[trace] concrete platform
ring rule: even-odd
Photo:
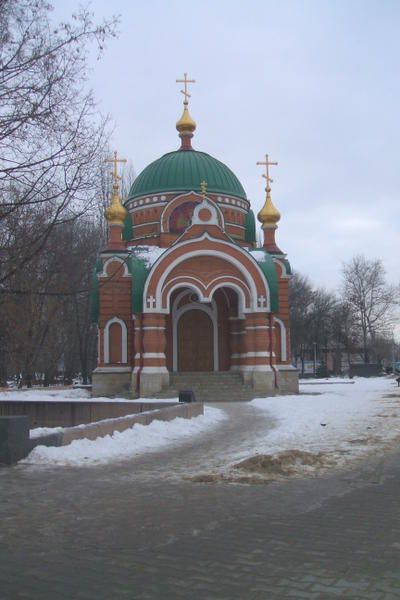
[[[79,400],[18,401],[8,400],[10,401],[0,401],[0,416],[29,416],[30,428],[41,427],[71,427],[82,424],[90,423],[107,419],[121,417],[146,411],[160,409],[175,405],[176,401],[156,403],[136,401],[117,401],[101,402],[94,400],[83,401]]]

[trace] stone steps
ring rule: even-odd
[[[243,383],[240,374],[227,372],[211,373],[198,372],[190,373],[170,373],[170,387],[154,395],[159,398],[168,398],[178,396],[180,390],[191,390],[195,393],[196,400],[204,402],[219,402],[242,401],[248,401],[257,396],[252,387]]]

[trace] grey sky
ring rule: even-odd
[[[91,82],[102,111],[114,118],[115,130],[111,146],[133,162],[137,173],[158,156],[179,147],[175,123],[182,111],[182,98],[175,80],[185,71],[198,82],[192,88],[191,113],[198,125],[193,145],[225,162],[239,177],[256,212],[265,200],[260,168],[255,164],[267,151],[280,165],[273,169],[272,199],[282,215],[277,234],[278,245],[286,252],[295,269],[309,276],[314,283],[333,289],[339,284],[341,262],[358,253],[383,259],[389,280],[399,283],[400,170],[398,165],[400,130],[398,114],[400,109],[400,2],[358,0],[280,1],[191,0],[163,1],[94,0],[91,6],[97,17],[121,14],[120,37],[109,43],[104,57],[93,65]],[[55,0],[56,16],[65,17],[78,6],[78,2]]]

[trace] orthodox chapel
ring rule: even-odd
[[[97,259],[93,297],[94,318],[98,325],[98,365],[93,374],[93,396],[143,397],[166,393],[179,383],[179,375],[184,375],[185,387],[202,378],[206,381],[221,376],[225,394],[243,387],[255,396],[298,392],[298,372],[291,364],[288,287],[291,271],[286,255],[276,244],[275,235],[280,214],[271,201],[269,166],[277,164],[268,160],[257,163],[265,167],[266,193],[264,206],[258,214],[263,233],[263,247],[256,247],[254,214],[241,182],[224,163],[191,145],[196,125],[189,112],[188,83],[195,83],[185,75],[179,82],[184,84],[183,114],[176,124],[181,147],[163,155],[145,168],[135,180],[123,204],[119,193],[118,158],[114,153],[114,175],[112,199],[106,211],[108,226],[108,243]]]

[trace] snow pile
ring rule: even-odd
[[[329,387],[326,381],[314,382],[311,394],[309,386],[300,385],[300,396],[281,396],[270,398],[260,398],[253,400],[251,404],[257,409],[267,411],[276,421],[276,427],[257,443],[257,454],[273,455],[294,450],[309,452],[317,455],[321,453],[328,454],[339,463],[348,455],[357,456],[364,454],[374,446],[396,440],[400,435],[400,423],[396,421],[400,414],[400,406],[397,401],[382,396],[395,388],[393,379],[380,378],[360,379],[352,385],[336,382]]]
[[[138,247],[131,247],[134,251],[134,256],[146,262],[148,266],[152,267],[161,255],[165,252],[165,248],[161,248],[157,246],[142,246]]]
[[[38,427],[30,430],[30,437],[31,439],[51,434],[60,433],[65,430],[64,429],[63,427],[59,426],[60,427]]]
[[[266,254],[264,250],[255,250],[251,252],[251,256],[258,262],[264,262],[266,259]]]
[[[156,451],[171,445],[181,442],[210,430],[210,427],[215,427],[226,418],[225,413],[220,409],[205,407],[203,415],[189,419],[177,418],[168,422],[156,420],[146,426],[138,424],[122,432],[115,431],[113,435],[91,440],[85,439],[75,440],[67,446],[53,447],[37,446],[23,462],[32,464],[53,465],[72,465],[77,466],[103,464],[112,461],[119,461],[132,458],[142,453]]]

